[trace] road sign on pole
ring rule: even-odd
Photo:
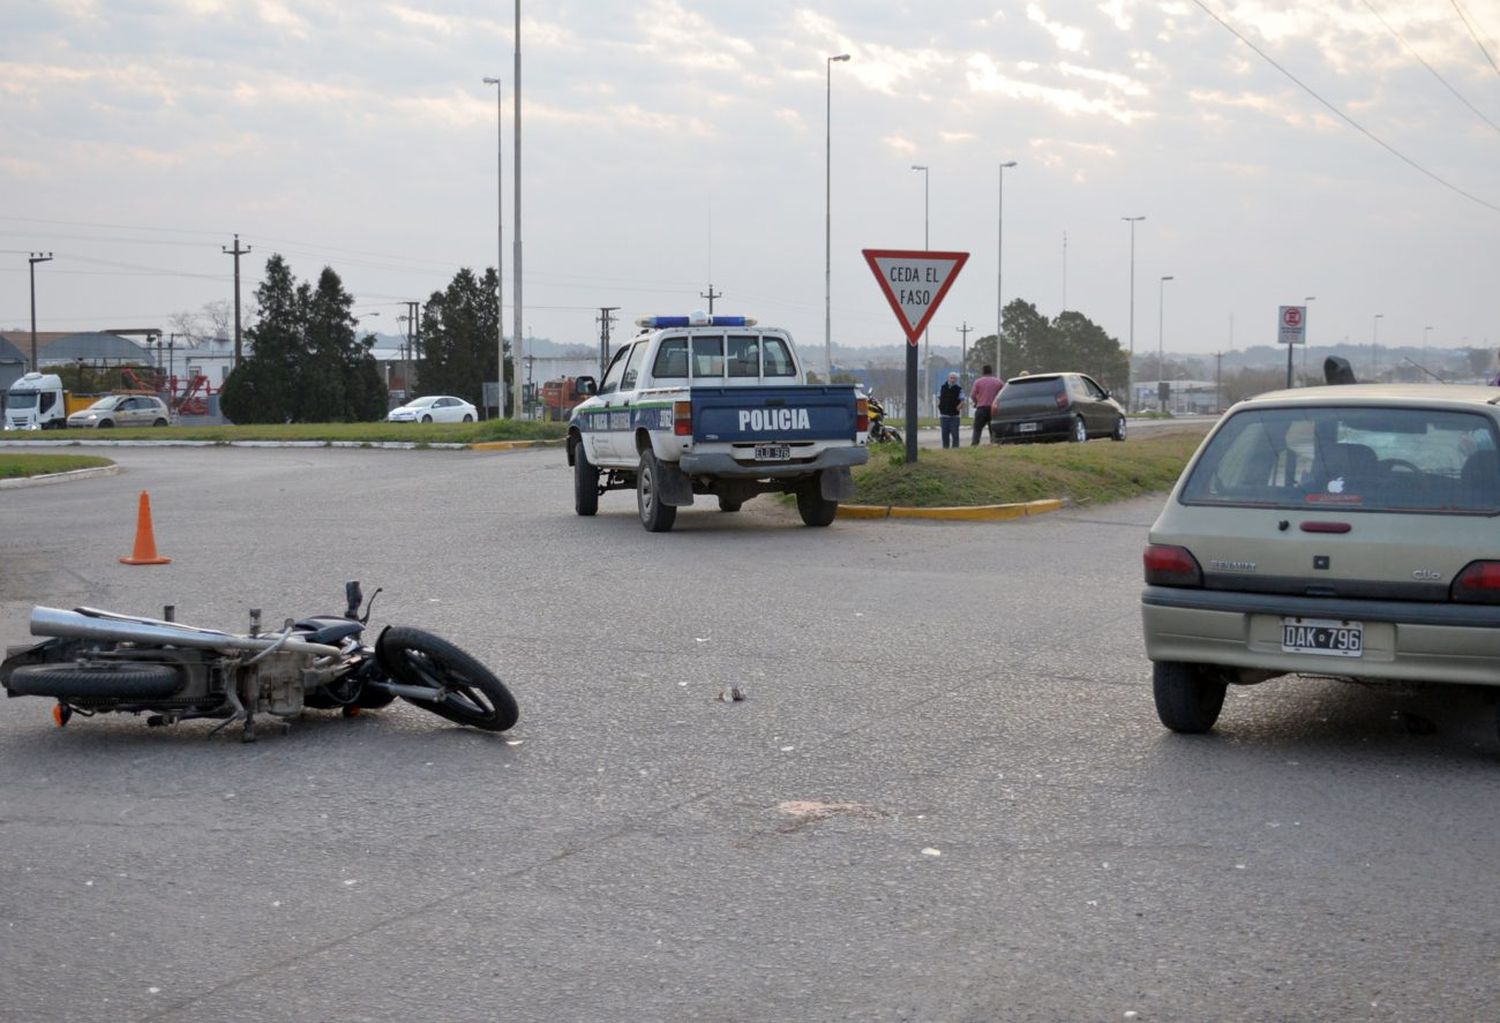
[[[918,405],[917,356],[919,339],[968,258],[968,253],[919,250],[864,249],[863,254],[908,339],[906,366],[906,463],[917,462],[917,409]]]
[[[863,254],[904,331],[910,345],[916,346],[919,338],[968,259],[969,253],[916,250],[864,249]]]
[[[1279,332],[1278,343],[1292,345],[1305,343],[1306,319],[1306,306],[1279,306]]]

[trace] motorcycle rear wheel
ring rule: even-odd
[[[422,630],[406,627],[390,627],[383,632],[377,644],[377,652],[381,663],[397,681],[410,686],[443,687],[450,691],[439,701],[408,699],[414,705],[460,724],[491,731],[505,731],[514,726],[519,716],[519,709],[512,695],[500,680],[474,658],[451,643]]]

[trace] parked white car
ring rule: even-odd
[[[391,422],[473,422],[477,417],[477,410],[475,406],[459,398],[451,396],[425,396],[416,399],[389,412],[387,419]]]

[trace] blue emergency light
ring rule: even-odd
[[[676,327],[754,327],[757,322],[755,318],[743,316],[728,316],[720,315],[712,316],[702,313],[695,313],[685,316],[653,316],[636,319],[636,326],[647,329],[656,329]]]

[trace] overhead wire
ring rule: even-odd
[[[1500,67],[1479,36],[1464,10],[1456,0],[1451,0],[1452,5],[1467,29],[1472,39],[1486,58],[1492,68],[1500,76]]]
[[[1420,173],[1453,192],[1496,213],[1500,213],[1500,205],[1488,201],[1452,183],[1430,170],[1377,136],[1310,87],[1207,5],[1206,0],[1193,0],[1194,4],[1258,55],[1341,120],[1398,159]]]
[[[1363,0],[1364,4],[1383,26],[1405,47],[1407,51],[1460,101],[1466,107],[1498,133],[1500,133],[1500,125],[1490,118],[1457,90],[1448,80],[1423,58],[1395,27],[1390,24],[1375,8],[1369,0]]]

